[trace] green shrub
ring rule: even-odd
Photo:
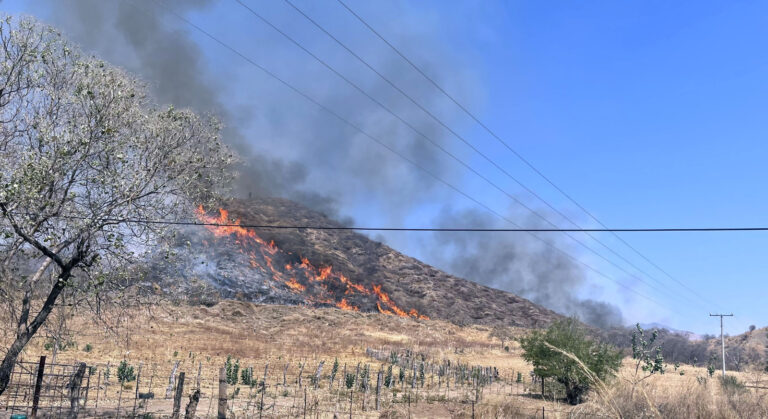
[[[534,373],[540,377],[547,378],[553,378],[565,387],[567,401],[571,404],[577,404],[582,402],[584,394],[594,385],[593,378],[603,381],[607,378],[616,374],[621,363],[621,353],[608,345],[596,342],[587,337],[586,332],[575,319],[566,319],[554,323],[545,331],[534,331],[527,336],[520,339],[521,346],[524,351],[523,358],[534,365]]]
[[[117,371],[117,377],[119,382],[123,384],[135,380],[134,368],[128,364],[124,359],[119,365]]]
[[[253,369],[251,368],[244,368],[241,372],[241,380],[240,380],[243,385],[253,386],[255,383],[253,379]]]
[[[352,389],[356,380],[356,374],[352,373],[347,373],[345,377],[345,385],[348,389]]]
[[[239,359],[234,361],[233,363],[231,355],[228,355],[225,364],[226,375],[227,379],[227,383],[231,385],[236,385],[238,382],[238,375],[240,367],[239,364]]]
[[[724,391],[731,393],[738,393],[746,390],[745,385],[739,381],[737,377],[731,375],[727,375],[723,377],[720,377],[719,381]]]

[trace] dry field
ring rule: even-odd
[[[182,412],[200,371],[201,398],[197,417],[215,416],[218,372],[228,356],[238,360],[241,368],[253,367],[254,378],[262,379],[267,366],[266,390],[243,385],[231,386],[230,415],[238,417],[349,417],[351,411],[352,417],[472,417],[473,408],[475,417],[543,417],[571,417],[768,417],[768,389],[724,389],[717,379],[709,379],[705,369],[683,365],[676,372],[671,365],[665,375],[655,375],[633,386],[637,380],[631,360],[626,360],[619,377],[601,391],[592,393],[587,403],[574,407],[560,402],[547,383],[543,399],[540,383],[531,383],[530,366],[521,358],[519,346],[511,341],[509,352],[502,350],[497,340],[489,338],[489,328],[481,326],[462,327],[436,320],[416,320],[376,314],[299,307],[269,306],[227,300],[211,308],[168,304],[124,313],[120,317],[103,314],[98,322],[82,313],[68,320],[72,335],[71,346],[57,354],[56,363],[85,362],[96,367],[90,379],[91,393],[88,397],[88,415],[117,416],[118,404],[122,415],[131,414],[161,417],[171,414],[172,401],[164,397],[175,362],[179,363],[177,372],[186,372],[185,396],[182,402]],[[445,383],[434,369],[427,369],[422,383],[412,384],[409,370],[404,381],[382,391],[379,411],[374,407],[377,373],[390,365],[366,354],[367,347],[384,353],[408,350],[424,355],[424,363],[479,366],[497,368],[499,380],[474,387],[471,380]],[[358,365],[371,371],[371,390],[349,392],[344,386],[343,371],[356,372]],[[142,370],[138,381],[129,382],[122,390],[115,377],[116,366],[122,359]],[[24,356],[29,362],[43,354],[53,356],[42,335],[27,348]],[[735,373],[743,384],[768,387],[765,375],[757,372]],[[153,400],[133,402],[137,384],[141,393],[154,392]],[[311,381],[321,360],[325,362],[316,388]],[[336,357],[341,365],[332,385],[329,378]],[[112,373],[108,385],[102,376],[108,364]],[[304,364],[301,389],[298,380],[300,365]],[[518,372],[523,382],[517,382]]]

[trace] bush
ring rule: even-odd
[[[89,343],[85,345],[83,349],[86,352],[91,352],[93,348],[93,346]]]
[[[256,384],[254,380],[253,379],[253,369],[251,368],[244,368],[241,372],[241,380],[240,380],[243,385],[252,386]]]
[[[352,373],[347,373],[345,377],[345,385],[348,389],[352,389],[356,380],[356,374]]]
[[[239,376],[238,375],[240,367],[239,363],[239,359],[233,362],[231,355],[228,355],[225,364],[227,383],[231,385],[237,385]]]
[[[520,340],[521,346],[524,351],[523,358],[534,365],[534,373],[540,377],[547,378],[551,377],[564,386],[567,401],[574,405],[582,402],[584,394],[594,385],[597,380],[603,381],[610,376],[614,376],[621,363],[621,354],[610,346],[596,342],[588,338],[585,331],[575,319],[564,319],[553,324],[545,331],[535,331]]]
[[[135,380],[134,368],[128,364],[124,359],[119,365],[117,371],[117,377],[119,382],[124,384],[131,381]]]
[[[738,393],[746,390],[745,385],[737,379],[737,377],[730,375],[721,376],[719,380],[722,387],[724,391],[731,393]]]

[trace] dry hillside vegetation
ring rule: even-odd
[[[630,360],[626,360],[618,378],[606,384],[605,391],[591,393],[587,403],[572,407],[564,403],[551,383],[547,383],[542,400],[540,383],[531,384],[530,370],[515,342],[509,343],[509,351],[502,350],[498,340],[489,337],[490,328],[485,326],[461,326],[438,320],[417,320],[372,313],[351,312],[328,308],[264,305],[234,301],[224,301],[212,307],[163,304],[150,310],[133,310],[120,316],[103,315],[111,330],[81,313],[69,320],[71,346],[57,354],[57,362],[84,361],[98,368],[91,380],[101,379],[99,415],[113,413],[120,397],[124,406],[131,405],[136,382],[128,383],[122,397],[114,378],[107,388],[100,377],[108,362],[113,370],[122,359],[135,366],[142,365],[140,392],[155,392],[155,399],[139,403],[140,411],[169,414],[172,402],[164,398],[170,372],[178,360],[178,371],[186,371],[188,384],[193,383],[200,366],[202,397],[198,411],[200,417],[215,414],[216,403],[210,396],[215,395],[217,372],[229,356],[238,360],[241,368],[254,367],[254,376],[261,377],[268,364],[265,406],[277,406],[275,418],[302,414],[304,392],[298,389],[299,364],[305,364],[302,375],[311,414],[323,417],[348,414],[350,394],[343,388],[342,367],[351,372],[359,365],[369,365],[374,386],[378,369],[386,370],[389,362],[378,360],[366,354],[367,348],[383,351],[410,351],[424,355],[427,362],[444,362],[497,368],[498,376],[493,383],[482,387],[480,394],[470,385],[451,382],[449,387],[427,372],[423,388],[419,383],[411,390],[410,374],[404,382],[384,390],[380,410],[373,410],[374,392],[354,392],[352,407],[356,417],[471,417],[473,399],[476,417],[541,417],[542,407],[547,417],[607,416],[612,417],[768,417],[768,390],[741,388],[724,389],[716,378],[709,378],[705,369],[683,365],[676,371],[670,365],[666,374],[653,376],[632,387],[637,378]],[[252,387],[239,385],[232,412],[239,417],[256,416],[260,392]],[[765,375],[759,372],[735,373],[740,383],[767,387]],[[34,359],[41,354],[52,355],[42,335],[25,352],[25,359]],[[311,379],[322,360],[324,364],[317,390],[312,386]],[[334,359],[338,359],[340,367],[332,388],[329,377]],[[526,333],[526,329],[511,329],[515,335]],[[283,372],[287,363],[286,382],[283,386]],[[519,371],[522,382],[516,382]]]
[[[388,312],[392,314],[443,319],[459,324],[509,325],[523,327],[544,327],[561,316],[522,297],[453,276],[353,231],[336,230],[280,229],[255,229],[207,226],[183,229],[177,249],[178,259],[176,264],[169,264],[161,257],[149,268],[151,279],[170,295],[207,305],[221,298],[264,303],[321,307],[336,307],[367,312]],[[340,223],[290,200],[275,198],[258,198],[249,200],[232,200],[223,204],[224,213],[215,208],[206,208],[200,220],[211,223],[238,223],[243,225],[318,226],[342,226]]]

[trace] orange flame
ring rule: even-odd
[[[291,292],[300,293],[307,291],[307,285],[301,283],[291,274],[286,274],[296,268],[301,268],[309,281],[313,282],[321,289],[320,296],[308,296],[307,300],[317,304],[325,304],[334,306],[343,310],[360,311],[359,307],[348,302],[346,298],[337,301],[329,290],[327,283],[332,282],[343,285],[345,296],[357,293],[364,295],[375,295],[377,299],[376,304],[378,311],[385,314],[422,319],[428,319],[428,317],[418,313],[417,309],[412,309],[407,312],[396,305],[386,292],[382,291],[382,285],[373,285],[370,290],[363,285],[352,282],[349,278],[342,274],[333,272],[332,267],[328,266],[317,268],[305,257],[300,258],[301,262],[297,264],[287,263],[281,267],[284,271],[277,269],[272,263],[277,254],[290,255],[290,252],[282,252],[273,240],[267,242],[257,235],[253,230],[240,226],[240,219],[233,221],[229,218],[229,213],[226,209],[220,208],[218,217],[207,215],[200,205],[196,211],[196,216],[214,236],[221,238],[233,236],[235,243],[239,245],[241,252],[249,257],[251,266],[260,269],[266,273],[270,273],[273,280],[286,286]],[[258,262],[259,258],[265,262],[266,268]],[[276,289],[271,283],[270,288]]]
[[[342,300],[336,304],[336,308],[337,307],[343,310],[355,311],[359,311],[359,307],[352,305],[347,302],[346,298],[342,298]]]
[[[300,283],[294,278],[290,278],[289,280],[285,282],[286,285],[293,290],[298,293],[299,292],[306,290],[306,286]]]

